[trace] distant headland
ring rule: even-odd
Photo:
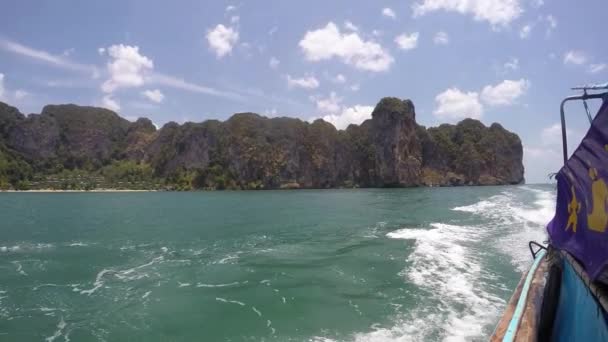
[[[252,113],[237,113],[224,122],[210,120],[200,123],[187,122],[181,125],[171,121],[158,130],[146,117],[132,123],[107,109],[73,105],[46,105],[40,114],[23,115],[16,107],[0,102],[0,190],[87,190],[98,189],[165,190],[276,189],[437,186],[518,184],[523,182],[522,145],[520,138],[497,123],[487,127],[478,120],[466,119],[455,125],[445,124],[428,129],[416,123],[414,104],[409,100],[383,98],[376,106],[370,119],[359,125],[350,125],[344,130],[338,130],[331,124],[320,119],[310,123],[294,118],[280,117],[268,118]]]

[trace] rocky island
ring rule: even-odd
[[[455,125],[445,124],[427,129],[417,124],[414,104],[409,100],[383,98],[376,106],[370,119],[359,125],[349,125],[346,130],[338,130],[331,124],[320,119],[311,123],[294,118],[280,117],[268,118],[252,113],[237,113],[224,122],[210,120],[200,123],[168,123],[158,130],[149,119],[141,118],[133,123],[106,109],[71,105],[46,105],[40,114],[24,115],[17,109],[0,101],[0,189],[94,189],[98,188],[191,190],[196,189],[281,189],[359,187],[399,187],[518,184],[523,182],[522,145],[520,138],[497,123],[487,127],[478,120],[466,119]]]

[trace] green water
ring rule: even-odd
[[[551,217],[554,197],[552,186],[523,186],[515,187],[489,187],[297,191],[161,193],[0,193],[0,341],[401,341],[482,340],[490,334],[518,279],[530,260],[526,245],[529,239],[543,240],[542,223]]]

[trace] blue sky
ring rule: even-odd
[[[288,116],[308,119],[323,117],[340,128],[364,120],[381,97],[392,96],[414,100],[418,123],[429,126],[473,116],[488,125],[495,121],[520,135],[524,144],[527,181],[540,182],[560,166],[559,101],[571,93],[569,87],[583,83],[602,82],[608,80],[608,48],[602,42],[601,27],[608,5],[604,0],[577,2],[550,0],[462,0],[356,1],[186,1],[172,2],[150,1],[22,1],[6,3],[0,17],[0,99],[20,108],[24,113],[37,112],[47,103],[69,103],[104,106],[131,120],[143,115],[158,123],[225,119],[236,112],[251,111],[270,116]],[[571,106],[570,134],[573,140],[580,139],[587,127],[581,105]]]

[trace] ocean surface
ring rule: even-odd
[[[440,188],[167,193],[0,193],[0,341],[426,341],[480,341],[488,338],[520,277],[532,261],[527,245],[529,240],[545,241],[544,224],[553,216],[555,186],[529,186]]]

